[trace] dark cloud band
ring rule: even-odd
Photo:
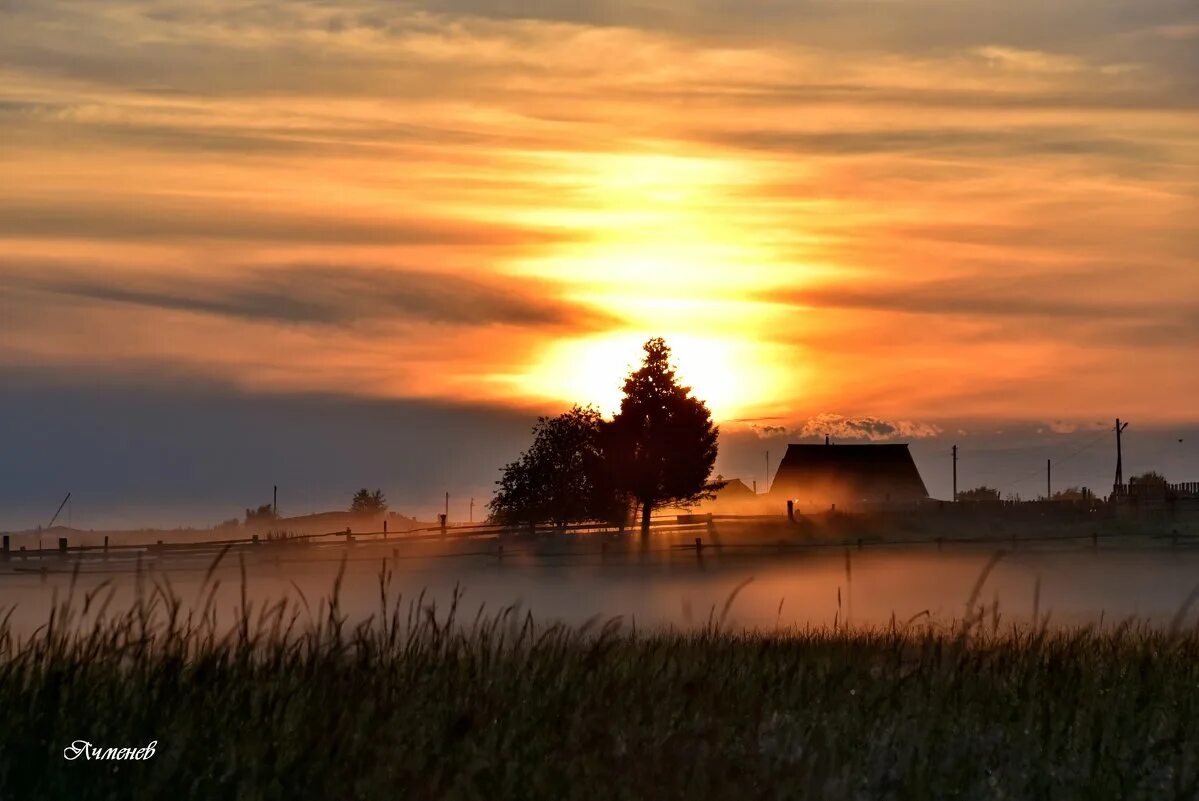
[[[462,326],[500,324],[530,327],[558,327],[588,330],[612,323],[604,313],[556,298],[556,286],[527,280],[521,283],[405,269],[346,266],[298,265],[247,268],[211,277],[176,277],[121,274],[74,268],[7,268],[0,262],[0,287],[87,299],[283,323],[348,327],[361,323],[419,321]]]

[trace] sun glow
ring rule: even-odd
[[[726,420],[747,414],[778,399],[781,388],[778,366],[771,361],[758,343],[745,340],[664,333],[681,382],[691,387],[694,395],[706,402],[717,420]],[[640,365],[641,345],[656,333],[628,331],[560,342],[550,346],[522,383],[530,393],[582,404],[594,404],[604,413],[610,415],[618,411],[624,378]]]
[[[762,179],[754,162],[724,157],[601,154],[554,164],[556,169],[575,189],[557,209],[538,208],[520,222],[557,226],[580,233],[580,239],[524,256],[508,266],[515,272],[568,281],[573,285],[601,289],[619,288],[626,294],[635,287],[658,296],[738,292],[755,278],[770,274],[778,256],[760,244],[767,237],[755,235],[754,221],[739,218],[727,200]]]
[[[760,230],[761,218],[743,220],[728,199],[764,179],[755,161],[711,155],[644,154],[591,154],[581,159],[557,160],[547,153],[565,187],[572,187],[557,209],[538,209],[535,222],[579,231],[580,238],[523,255],[505,265],[509,273],[565,281],[571,288],[569,300],[599,309],[618,319],[612,330],[548,342],[526,372],[508,378],[524,397],[594,404],[609,415],[618,408],[623,378],[641,361],[641,345],[651,336],[663,336],[671,347],[680,377],[707,404],[717,419],[735,418],[777,402],[798,384],[796,370],[779,368],[795,355],[770,337],[776,312],[756,294],[784,269],[794,281],[795,265],[782,263],[767,231]]]

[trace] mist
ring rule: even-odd
[[[971,597],[990,625],[1112,626],[1131,619],[1162,627],[1177,621],[1189,626],[1199,622],[1199,610],[1185,610],[1199,577],[1199,550],[1162,548],[1049,550],[1028,549],[998,554],[993,546],[950,549],[825,549],[773,555],[698,554],[681,548],[656,548],[648,554],[606,546],[593,539],[576,547],[551,549],[508,541],[502,551],[494,541],[436,542],[314,546],[298,549],[263,546],[250,553],[229,552],[214,566],[211,552],[190,557],[183,553],[161,562],[141,557],[119,558],[42,570],[14,556],[0,575],[0,608],[11,611],[13,632],[26,635],[47,622],[51,607],[70,597],[78,608],[87,600],[94,612],[104,598],[110,612],[123,610],[137,598],[165,589],[180,599],[182,614],[202,612],[211,595],[213,611],[228,626],[240,618],[244,603],[251,616],[284,599],[304,617],[317,616],[337,586],[339,608],[351,625],[381,613],[381,598],[446,611],[457,594],[460,616],[468,620],[510,608],[541,623],[584,624],[587,620],[620,618],[622,625],[639,629],[696,628],[718,623],[729,629],[785,630],[791,627],[947,625],[966,616]]]

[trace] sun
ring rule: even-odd
[[[706,402],[716,420],[734,419],[772,401],[776,395],[776,382],[771,367],[758,352],[758,344],[751,341],[727,338],[717,339],[685,334],[624,331],[556,342],[550,345],[525,377],[524,386],[534,394],[572,403],[593,404],[608,416],[619,410],[624,378],[640,365],[644,341],[661,334],[670,346],[679,381],[690,387],[694,396]]]
[[[578,236],[516,257],[504,267],[515,282],[527,276],[565,283],[564,297],[571,302],[596,309],[610,319],[605,330],[578,330],[540,344],[527,367],[499,378],[522,401],[552,399],[559,402],[593,404],[609,415],[618,409],[624,377],[641,362],[643,342],[662,335],[671,347],[680,378],[720,421],[750,416],[791,396],[803,371],[794,367],[797,349],[775,335],[792,324],[764,294],[785,273],[790,286],[807,273],[774,252],[775,225],[764,230],[728,207],[726,200],[765,178],[756,165],[718,155],[636,154],[596,154],[555,164],[564,185],[576,187],[576,202],[551,210],[540,209],[524,223],[560,226]]]

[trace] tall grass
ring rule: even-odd
[[[806,799],[1178,799],[1199,797],[1199,635],[1130,625],[1108,629],[1005,628],[993,612],[950,628],[898,624],[871,630],[811,629],[748,633],[725,631],[717,619],[698,632],[632,631],[613,620],[575,628],[539,624],[511,609],[467,613],[458,602],[440,611],[420,598],[392,597],[383,574],[377,615],[352,627],[339,608],[337,586],[328,598],[255,608],[243,599],[235,625],[218,625],[214,586],[193,605],[185,604],[164,580],[151,586],[127,610],[111,611],[111,587],[65,599],[35,634],[19,639],[4,617],[0,632],[0,798],[343,799],[801,798]],[[100,746],[158,746],[152,759],[134,762],[66,761],[63,750],[79,738]]]

